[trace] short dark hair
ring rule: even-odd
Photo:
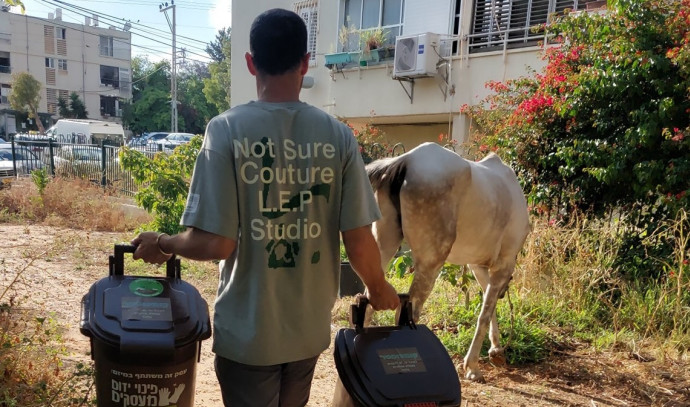
[[[261,14],[253,21],[250,32],[250,49],[256,69],[261,73],[272,75],[279,75],[297,68],[307,52],[307,29],[304,20],[294,12],[284,9],[274,8]]]

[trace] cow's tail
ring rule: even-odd
[[[405,179],[407,168],[407,154],[396,157],[380,159],[372,162],[366,166],[367,173],[373,189],[376,192],[380,191],[387,194],[396,210],[398,227],[401,227],[400,191]]]

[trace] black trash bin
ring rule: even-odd
[[[347,296],[353,296],[360,293],[364,293],[366,287],[354,270],[349,262],[341,262],[340,269],[339,292],[339,298]]]
[[[134,253],[135,247],[127,244],[117,244],[110,258],[109,276],[94,283],[82,300],[80,332],[90,338],[91,354],[95,364],[95,378],[98,407],[156,406],[165,407],[191,407],[194,403],[196,364],[200,357],[201,341],[210,337],[211,329],[207,303],[193,286],[180,279],[180,261],[173,256],[166,264],[167,270],[166,277],[124,276],[124,253]]]
[[[336,334],[334,345],[334,358],[339,377],[334,394],[333,407],[400,407],[405,406],[428,407],[455,407],[461,404],[461,391],[459,378],[454,365],[445,347],[429,328],[424,325],[414,323],[412,319],[412,305],[407,294],[400,294],[401,308],[397,326],[363,327],[365,312],[368,302],[366,297],[360,297],[358,303],[351,306],[351,321],[355,328],[341,328]]]

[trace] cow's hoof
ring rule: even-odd
[[[490,363],[494,365],[495,366],[505,366],[506,364],[506,358],[504,350],[504,348],[493,348],[489,350],[489,357]]]
[[[468,380],[479,383],[483,383],[486,381],[485,380],[481,372],[477,369],[467,369],[466,373],[465,374],[465,378]]]

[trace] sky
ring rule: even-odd
[[[172,48],[172,33],[165,14],[159,10],[159,5],[167,2],[169,6],[173,0],[93,0],[23,0],[27,15],[46,18],[58,8],[62,8],[62,20],[71,23],[84,24],[86,15],[98,14],[100,27],[116,26],[121,29],[128,20],[131,24],[132,42],[132,57],[146,55],[152,61],[171,58]],[[176,0],[175,5],[175,12],[177,39],[177,49],[185,48],[187,58],[194,61],[208,62],[209,58],[205,50],[206,44],[214,39],[219,29],[231,26],[231,0]],[[168,10],[167,14],[172,22],[172,10]]]

